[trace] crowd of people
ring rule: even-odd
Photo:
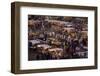
[[[87,21],[87,18],[85,17],[71,17],[55,16],[41,16],[33,15],[29,15],[28,24],[28,54],[29,60],[42,60],[59,59],[68,59],[83,58],[87,58],[88,56],[88,39],[87,32],[88,34],[87,23],[88,25]]]

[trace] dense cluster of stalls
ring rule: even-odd
[[[45,19],[44,21],[38,20],[36,20],[30,19],[28,23],[28,45],[29,53],[28,51],[29,55],[29,60],[42,60],[59,59],[66,59],[83,58],[87,58],[88,56],[88,35],[87,37],[88,32],[87,27],[87,23],[83,21],[84,22],[81,21],[77,22],[72,22],[72,21],[70,22],[57,20],[53,20]],[[79,22],[83,22],[82,23],[81,23]]]

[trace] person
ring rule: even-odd
[[[28,46],[29,48],[32,47],[32,42],[28,42]]]

